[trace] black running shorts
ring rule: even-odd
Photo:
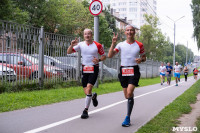
[[[134,66],[130,66],[130,67],[134,67],[134,76],[122,76],[122,70],[123,66],[120,67],[120,74],[119,72],[118,77],[120,81],[121,85],[123,88],[127,88],[128,86],[128,84],[132,84],[137,87],[138,85],[139,87],[138,83],[140,78],[140,74],[139,67],[138,65]]]
[[[84,65],[82,65],[82,84],[83,88],[87,87],[88,82],[89,83],[93,85],[94,85],[97,79],[99,71],[99,65],[94,65],[94,73],[83,73],[83,69]]]

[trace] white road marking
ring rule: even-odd
[[[28,131],[24,132],[25,133],[36,133],[50,128],[63,124],[76,119],[80,118],[80,115],[75,116],[70,118],[68,118],[64,120],[59,121],[48,125],[41,127]],[[122,100],[124,101],[117,102],[101,108],[88,112],[88,114],[93,114],[99,112],[103,110],[105,110],[112,107],[125,102],[128,100]],[[135,99],[140,97],[144,97],[143,96],[158,92],[174,86],[176,85],[174,84],[175,85],[168,86],[157,90],[142,94],[143,95],[136,96],[134,97]],[[180,85],[182,83],[186,81],[181,81],[183,82],[179,82]],[[188,79],[190,80],[193,78]]]

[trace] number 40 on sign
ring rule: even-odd
[[[91,14],[95,16],[99,15],[102,11],[103,7],[102,3],[98,0],[93,0],[90,4],[89,9]]]

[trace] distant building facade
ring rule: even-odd
[[[145,24],[144,14],[151,14],[154,16],[156,15],[157,7],[157,0],[99,0],[102,2],[104,9],[109,6],[111,10],[113,15],[121,19],[122,19],[126,20],[129,24],[133,24],[134,25],[138,28],[143,25]],[[117,27],[120,28],[120,24],[118,23],[117,22]]]

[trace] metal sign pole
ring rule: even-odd
[[[94,41],[99,42],[99,16],[94,16]],[[98,81],[98,77],[97,80],[94,86],[95,86],[97,89],[99,84]]]
[[[93,0],[90,4],[89,9],[91,14],[94,15],[94,41],[99,42],[99,17],[98,15],[102,12],[103,6],[101,2],[102,1],[97,0]],[[94,86],[98,88],[98,78]]]

